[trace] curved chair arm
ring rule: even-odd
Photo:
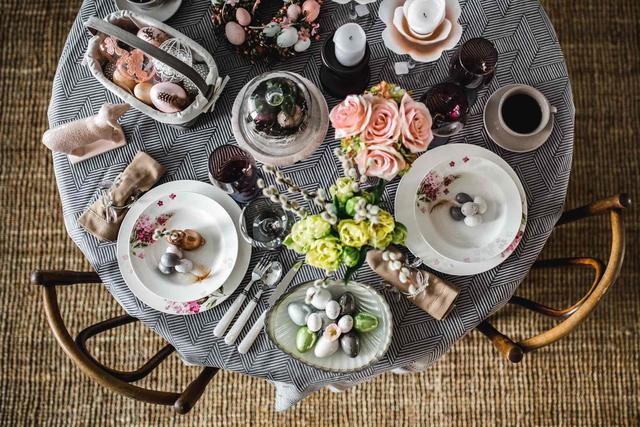
[[[92,379],[103,386],[125,396],[138,400],[150,403],[172,406],[176,412],[182,414],[186,413],[193,407],[204,391],[207,385],[217,372],[219,368],[206,367],[201,373],[182,393],[160,391],[136,386],[120,379],[110,372],[103,369],[101,365],[81,350],[72,337],[67,329],[61,314],[57,298],[56,285],[69,285],[79,283],[98,283],[99,279],[96,273],[38,271],[31,274],[32,282],[42,286],[42,293],[46,317],[55,338],[66,354],[80,369],[84,373]],[[115,319],[120,322],[129,322],[129,315]],[[85,335],[87,339],[92,334],[86,330]]]

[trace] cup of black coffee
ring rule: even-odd
[[[547,126],[552,117],[557,111],[555,107],[551,105],[545,96],[535,88],[527,85],[518,85],[506,91],[501,98],[499,105],[499,119],[501,127],[508,133],[516,137],[528,137],[533,136],[544,130]]]

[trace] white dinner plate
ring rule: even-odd
[[[231,274],[221,288],[202,298],[186,302],[179,302],[160,297],[145,287],[136,276],[130,263],[129,240],[130,235],[129,231],[147,205],[163,195],[184,191],[198,193],[218,202],[231,217],[234,224],[238,222],[241,212],[240,207],[223,191],[207,183],[196,181],[183,180],[170,182],[157,187],[144,194],[131,208],[123,220],[119,232],[117,244],[117,259],[119,268],[125,282],[134,295],[145,304],[154,309],[165,313],[184,315],[199,313],[210,309],[220,304],[233,294],[243,280],[250,262],[252,247],[241,238],[238,228],[234,229],[238,240],[238,251],[237,260]]]
[[[511,177],[500,166],[483,157],[466,155],[462,157],[450,156],[438,164],[427,173],[415,191],[414,213],[417,226],[422,236],[435,251],[447,258],[462,262],[479,262],[488,260],[502,253],[514,239],[519,229],[522,215],[522,206],[519,191]],[[450,208],[460,205],[454,200],[458,193],[465,193],[472,198],[481,197],[486,205],[486,211],[480,216],[482,223],[473,227],[466,225],[464,221],[454,220],[450,213]]]
[[[394,202],[396,219],[408,228],[406,247],[427,266],[437,271],[452,275],[471,275],[478,274],[491,269],[502,263],[516,248],[520,242],[525,230],[527,217],[527,210],[526,193],[515,171],[500,157],[494,153],[481,147],[469,144],[447,144],[428,151],[416,160],[407,174],[402,177],[396,192],[396,197]],[[422,237],[418,230],[414,213],[414,192],[427,171],[439,164],[444,157],[457,156],[461,158],[465,156],[478,156],[492,161],[504,169],[517,186],[520,195],[522,206],[522,217],[520,227],[516,236],[507,249],[497,256],[485,261],[468,263],[452,260],[442,256],[432,249]]]
[[[233,221],[227,212],[214,200],[201,194],[189,192],[169,192],[150,203],[139,216],[130,231],[130,261],[135,274],[146,287],[158,296],[178,302],[185,302],[199,299],[207,296],[222,286],[231,273],[236,261],[238,249],[238,238]],[[192,273],[183,273],[163,274],[158,268],[161,258],[170,244],[165,238],[149,240],[154,231],[170,232],[175,229],[179,230],[192,229],[204,237],[205,245],[193,250],[183,250],[183,257],[193,263],[194,267]]]

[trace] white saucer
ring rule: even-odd
[[[175,14],[182,4],[182,0],[165,0],[164,2],[157,6],[145,8],[136,6],[126,0],[113,0],[118,10],[128,10],[142,15],[146,15],[163,22],[169,19]]]
[[[484,126],[490,138],[498,145],[508,151],[521,153],[535,150],[546,142],[550,136],[552,132],[554,124],[554,114],[552,114],[546,127],[536,135],[529,137],[515,137],[506,132],[500,125],[498,117],[500,100],[503,94],[512,87],[521,86],[517,84],[512,84],[500,88],[493,93],[485,105],[483,115]]]

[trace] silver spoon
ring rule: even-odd
[[[275,285],[279,280],[283,271],[283,267],[281,263],[277,261],[273,261],[270,266],[262,277],[262,286],[255,295],[248,303],[231,329],[225,337],[225,343],[229,345],[233,344],[244,327],[255,309],[264,291]]]

